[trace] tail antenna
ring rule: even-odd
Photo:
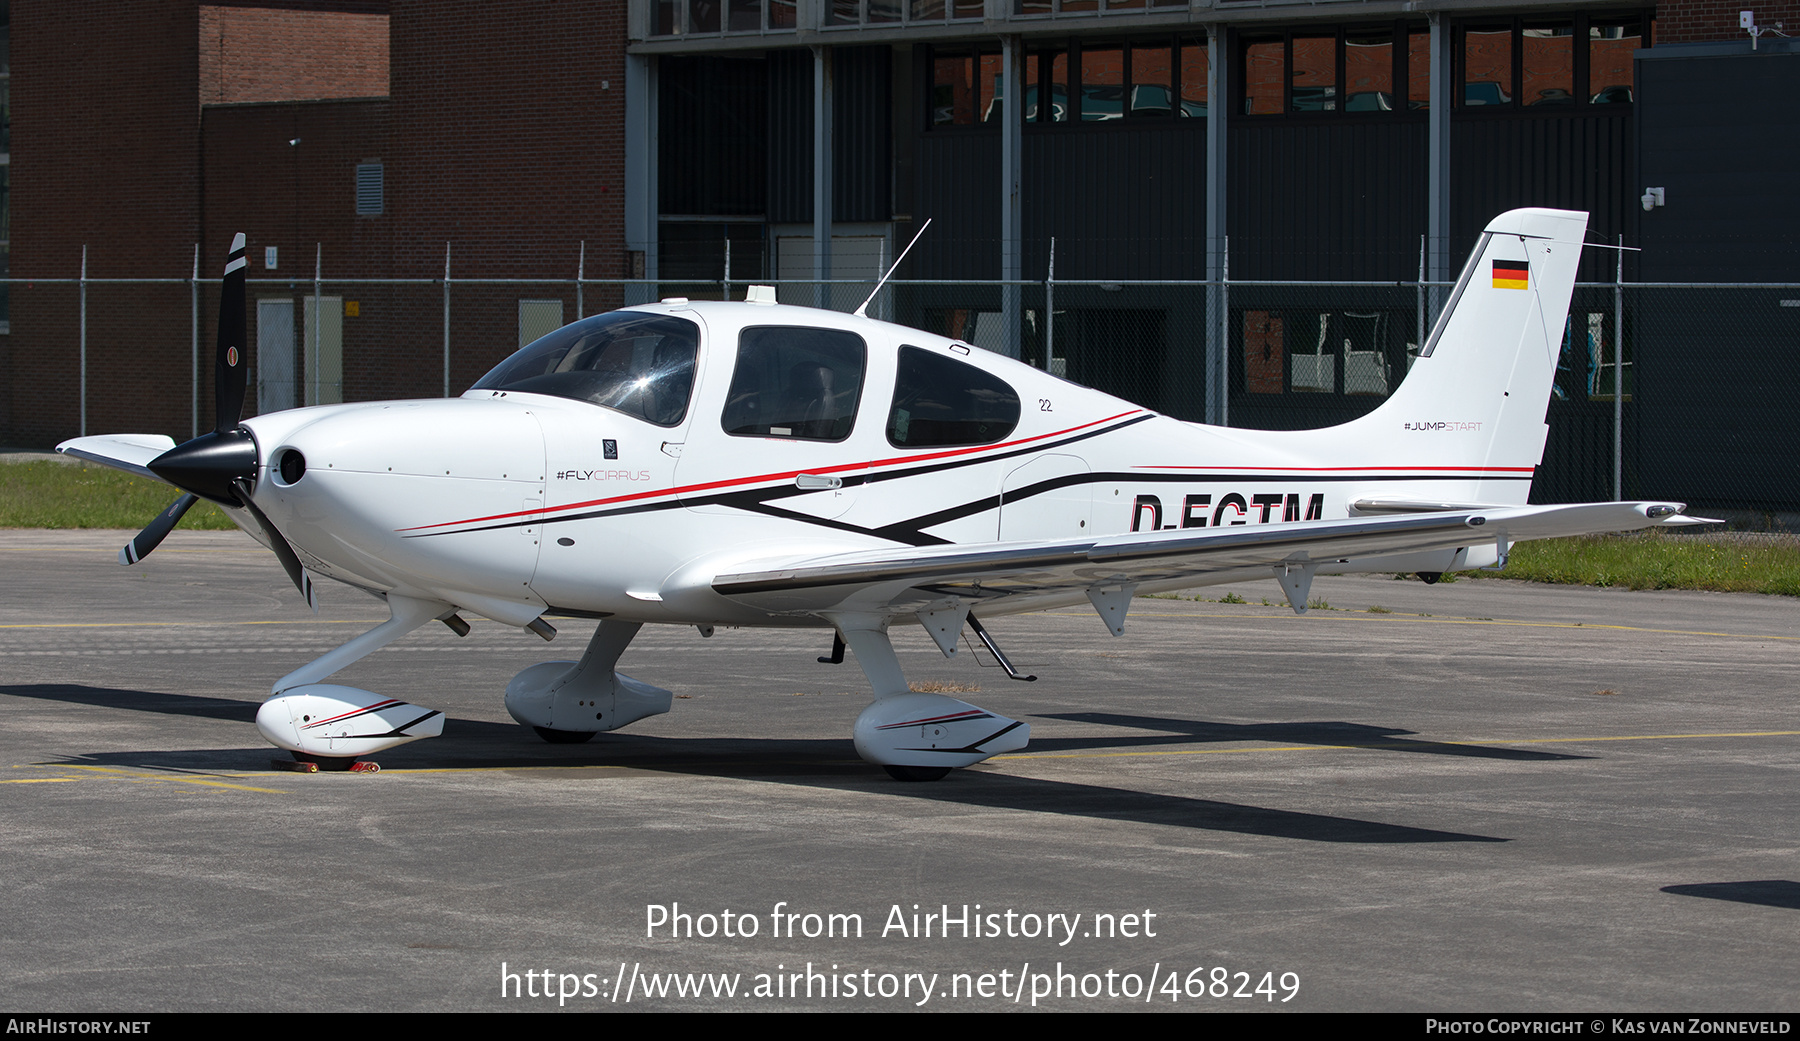
[[[853,313],[856,317],[866,317],[866,309],[895,271],[932,222],[932,218],[927,218],[906,248],[883,275],[867,298],[863,302]]]

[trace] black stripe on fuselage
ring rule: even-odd
[[[402,537],[417,538],[556,523],[696,506],[720,505],[760,512],[756,507],[774,500],[813,493],[813,489],[803,489],[787,484],[730,490],[702,496],[682,497],[677,490],[675,498],[644,504],[600,509],[562,516],[523,519],[448,531],[420,532]],[[842,485],[852,487],[868,483],[889,481],[1004,460],[1051,450],[1121,430],[1156,417],[1151,413],[1122,421],[1100,430],[1077,434],[1059,440],[990,455],[975,456],[903,467],[874,474],[852,474],[842,477]],[[822,526],[874,535],[871,529],[840,523],[798,512],[780,511],[780,515]],[[915,531],[910,538],[895,538],[891,540],[921,545],[943,544],[946,540]]]
[[[866,535],[901,544],[919,546],[951,544],[949,540],[927,533],[924,529],[1000,508],[1004,503],[1016,502],[1077,485],[1123,482],[1160,484],[1205,482],[1272,483],[1407,482],[1412,481],[1531,480],[1532,474],[1502,475],[1483,474],[1430,476],[1415,474],[1368,475],[1362,474],[1188,472],[1184,473],[1102,472],[1064,475],[1000,494],[993,494],[872,528],[774,506],[774,501],[813,493],[790,484],[716,492],[708,495],[599,509],[551,518],[519,520],[452,531],[421,533],[404,537],[413,538],[576,521],[674,509],[717,505],[796,521],[828,529]],[[843,486],[850,487],[927,475],[1039,453],[1114,432],[1155,417],[1147,414],[1101,429],[1041,445],[990,455],[930,463],[871,474],[844,475]]]

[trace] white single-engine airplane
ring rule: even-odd
[[[180,445],[153,434],[74,438],[60,451],[170,482],[185,493],[119,554],[130,565],[152,550],[197,496],[209,499],[275,553],[315,611],[314,573],[385,598],[391,619],[277,681],[256,718],[261,734],[303,762],[346,769],[356,757],[442,732],[443,714],[325,679],[434,618],[464,634],[466,612],[553,637],[547,613],[600,620],[581,661],[547,661],[517,673],[504,693],[509,713],[550,741],[580,741],[670,708],[671,693],[614,672],[615,663],[642,625],[813,627],[835,632],[832,662],[851,649],[875,694],[853,726],[856,751],[901,780],[930,780],[1026,744],[1029,727],[946,695],[910,691],[888,637],[892,624],[917,621],[949,657],[967,626],[1018,679],[980,619],[1089,601],[1116,637],[1135,593],[1273,577],[1301,613],[1315,573],[1418,571],[1430,581],[1444,571],[1501,564],[1517,540],[1695,522],[1675,502],[1524,506],[1547,433],[1544,418],[1586,226],[1585,213],[1523,208],[1497,217],[1483,233],[1433,333],[1394,395],[1370,415],[1331,429],[1282,432],[1211,427],[1174,420],[954,340],[849,314],[776,304],[763,286],[742,302],[662,301],[585,318],[518,350],[459,398],[307,407],[238,421],[244,392],[244,236],[234,239],[221,305],[216,430]]]

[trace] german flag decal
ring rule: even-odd
[[[1516,289],[1524,290],[1529,288],[1527,261],[1521,260],[1503,260],[1495,259],[1493,263],[1493,288]]]

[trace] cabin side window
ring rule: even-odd
[[[746,328],[740,335],[737,361],[722,420],[724,432],[736,436],[761,436],[833,442],[847,440],[852,430],[865,372],[867,349],[863,338],[851,332],[821,328],[771,326]]]
[[[909,345],[900,347],[896,385],[886,429],[889,443],[904,448],[980,445],[998,442],[1013,432],[1020,418],[1020,401],[1014,389],[999,378],[971,365]]]

